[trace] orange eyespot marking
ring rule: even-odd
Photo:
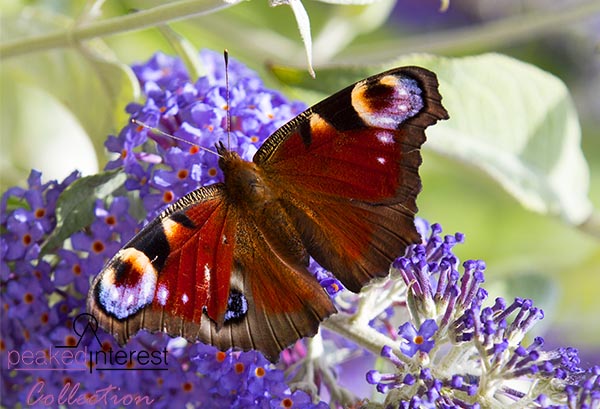
[[[240,374],[244,372],[245,366],[243,363],[239,362],[235,364],[234,369],[237,374]]]
[[[22,238],[22,243],[27,246],[32,243],[32,239],[30,234],[25,234]]]
[[[219,363],[224,361],[226,357],[226,353],[222,352],[223,351],[218,351],[216,354],[216,359]]]
[[[414,340],[413,340],[416,345],[421,345],[425,341],[423,337],[420,335],[416,335],[418,336],[414,337]]]
[[[163,202],[167,203],[171,203],[174,199],[174,195],[172,191],[165,191],[163,195]]]
[[[77,344],[77,340],[74,336],[70,335],[67,335],[64,340],[65,342],[65,344],[63,345],[70,346],[74,346]]]
[[[44,217],[46,214],[46,210],[43,208],[37,208],[35,212],[35,217],[39,219],[40,218]]]
[[[97,240],[92,243],[92,250],[97,254],[98,254],[104,251],[105,247],[102,241]]]
[[[72,270],[73,274],[77,276],[81,275],[82,271],[81,270],[81,266],[78,264],[76,264],[72,266]]]
[[[223,105],[222,109],[227,111],[228,109],[229,111],[229,107],[226,103],[226,105]]]
[[[255,369],[255,375],[260,378],[266,375],[266,372],[264,368],[263,367],[259,367]]]
[[[162,113],[166,112],[167,108],[164,106],[163,106],[159,108],[159,111]]]
[[[112,226],[116,225],[116,218],[112,215],[110,215],[105,218],[105,223]]]
[[[293,407],[293,403],[292,399],[288,398],[286,398],[281,401],[281,407],[285,408],[289,408],[288,409]]]
[[[212,132],[214,130],[214,126],[210,125],[209,126],[208,124],[207,129]]]
[[[274,119],[274,114],[270,113],[268,115],[267,113],[267,117],[270,119]]]
[[[102,347],[102,351],[107,352],[109,352],[112,348],[112,344],[108,341],[104,341],[102,344],[101,349]]]
[[[211,168],[209,168],[208,173],[209,176],[213,177],[217,175],[217,169],[213,167]]]
[[[259,141],[259,140],[258,136],[253,136],[250,138],[251,142],[255,143]]]
[[[187,169],[182,169],[178,171],[177,175],[178,179],[183,180],[187,178],[189,173]]]
[[[191,154],[195,154],[199,152],[200,150],[199,146],[195,145],[194,145],[189,148],[189,153]]]
[[[27,304],[31,304],[34,300],[34,298],[33,294],[29,293],[25,293],[23,297],[23,301]]]

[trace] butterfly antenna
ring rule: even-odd
[[[227,141],[227,149],[229,150],[231,145],[230,144],[231,123],[230,104],[229,83],[228,68],[229,58],[228,51],[226,48],[224,51],[225,75],[226,99],[226,119]]]
[[[132,117],[131,122],[139,127],[147,129],[152,132],[172,139],[189,145],[193,147],[197,147],[197,148],[218,156],[221,157],[222,155],[215,151],[202,146],[197,145],[189,141],[171,134],[165,132],[155,127],[146,124]]]

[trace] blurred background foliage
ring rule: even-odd
[[[588,201],[595,209],[600,205],[600,9],[597,1],[571,0],[549,1],[452,0],[444,12],[438,0],[381,0],[367,5],[339,5],[309,0],[303,2],[311,21],[315,81],[309,78],[304,48],[293,12],[288,6],[272,7],[265,1],[247,1],[235,5],[212,1],[70,1],[0,0],[1,11],[0,134],[1,139],[0,190],[16,184],[23,185],[31,167],[42,171],[46,179],[61,179],[76,168],[89,175],[102,169],[107,159],[103,144],[107,134],[116,133],[126,124],[125,105],[140,94],[125,65],[146,60],[157,51],[173,54],[201,48],[228,49],[231,56],[259,71],[267,84],[309,104],[336,90],[347,77],[358,80],[356,66],[373,73],[407,59],[427,61],[426,57],[410,57],[409,53],[429,53],[447,57],[462,57],[491,52],[501,53],[531,64],[561,79],[571,94],[581,127],[581,146],[590,174]],[[467,244],[459,248],[460,257],[486,260],[491,290],[498,295],[531,297],[546,310],[546,330],[557,335],[556,343],[577,345],[585,356],[597,362],[600,355],[600,256],[598,215],[590,208],[578,222],[546,212],[528,210],[479,167],[475,157],[459,160],[436,146],[437,131],[432,130],[425,148],[422,175],[424,189],[418,200],[421,217],[442,223],[446,232],[461,231],[467,234]],[[143,13],[169,3],[177,10],[201,10],[204,14],[171,21],[168,12]],[[583,174],[566,175],[558,183],[586,188],[587,169],[582,161]],[[86,35],[101,33],[80,43],[77,36],[59,34],[74,28]],[[451,118],[461,117],[461,105],[448,97]],[[546,103],[544,89],[530,95],[533,105]],[[102,32],[84,29],[97,22],[108,22]],[[487,125],[484,117],[468,111],[473,122]],[[524,118],[509,116],[499,119],[509,125]],[[455,94],[467,98],[471,92],[453,88]],[[520,86],[523,79],[515,74],[514,82]],[[542,140],[537,149],[546,149]],[[550,113],[544,120],[552,124]],[[486,78],[493,85],[495,76]],[[466,153],[471,146],[460,146]]]

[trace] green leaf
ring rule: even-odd
[[[575,108],[567,87],[560,79],[532,65],[499,54],[486,54],[481,56],[456,59],[435,58],[426,66],[438,73],[445,105],[450,113],[451,120],[433,128],[429,134],[429,148],[482,170],[495,180],[525,207],[533,211],[558,217],[576,226],[591,216],[592,206],[588,198],[589,182],[589,170],[581,149],[581,131]]]
[[[127,175],[120,169],[116,169],[79,179],[66,188],[57,201],[56,210],[57,225],[52,233],[43,244],[41,250],[42,255],[60,246],[62,242],[74,233],[90,225],[94,219],[94,204],[97,199],[105,199],[124,184]]]
[[[108,134],[114,133],[127,122],[124,110],[126,104],[135,100],[139,95],[139,84],[128,66],[117,61],[112,52],[101,40],[93,40],[85,43],[74,43],[72,48],[46,50],[42,52],[15,56],[2,60],[2,82],[15,84],[14,88],[19,89],[23,87],[42,91],[72,114],[94,145],[96,153],[101,157],[105,153],[103,144]],[[26,37],[45,32],[52,32],[74,24],[72,20],[64,16],[52,18],[41,13],[32,13],[22,19],[2,19],[2,33],[9,37]],[[17,117],[12,119],[16,124],[10,125],[18,130],[25,129],[20,122],[28,118]],[[47,127],[60,119],[50,116],[42,127]],[[11,139],[19,140],[26,136],[18,133],[9,135]],[[52,140],[52,135],[45,135],[48,140]],[[2,104],[3,111],[9,108]],[[34,98],[30,103],[37,102]]]
[[[528,209],[544,214],[555,216],[575,225],[581,224],[591,216],[592,206],[588,198],[589,182],[589,170],[580,146],[581,132],[576,112],[568,90],[560,79],[532,65],[498,54],[485,54],[479,56],[453,59],[426,55],[413,55],[405,57],[385,66],[345,69],[337,67],[316,70],[320,81],[309,81],[295,70],[273,67],[273,73],[280,78],[294,81],[290,85],[310,90],[329,93],[341,87],[340,83],[348,84],[360,78],[394,66],[419,65],[430,69],[438,75],[443,102],[450,115],[450,120],[442,122],[428,130],[428,148],[486,173]]]

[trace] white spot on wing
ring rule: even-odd
[[[205,283],[209,283],[210,281],[211,276],[210,275],[211,271],[209,265],[206,263],[204,267],[204,279]]]
[[[394,139],[392,134],[388,133],[381,132],[377,134],[377,139],[383,144],[390,144],[394,143]]]
[[[159,303],[163,306],[165,306],[169,295],[169,292],[167,288],[162,284],[158,286],[157,295],[157,299]]]

